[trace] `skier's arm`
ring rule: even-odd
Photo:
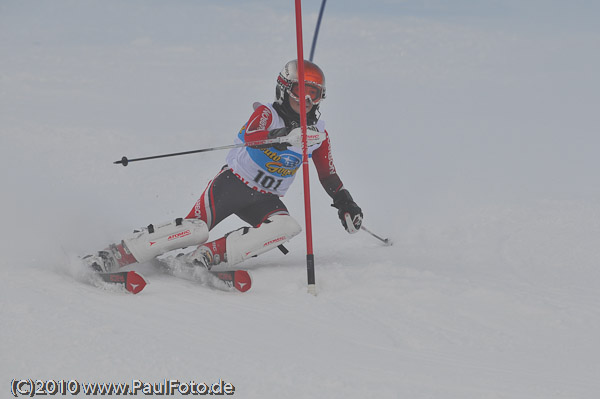
[[[321,184],[329,196],[334,200],[336,193],[343,189],[343,184],[336,170],[333,160],[330,140],[326,131],[327,135],[321,146],[312,153],[312,158],[317,170],[318,176]]]
[[[288,136],[292,130],[286,127],[274,129],[269,129],[273,121],[273,115],[271,110],[267,107],[263,105],[259,105],[255,110],[249,120],[244,127],[244,142],[250,144],[252,148],[262,149],[272,147],[282,151],[286,149],[290,144],[285,143],[271,144],[262,144],[252,145],[253,142],[260,142],[268,139],[272,139],[277,137]]]
[[[311,154],[316,167],[320,182],[325,190],[333,200],[332,206],[338,209],[338,215],[344,228],[351,233],[358,231],[362,223],[363,214],[361,209],[354,201],[348,190],[343,187],[343,184],[335,168],[331,151],[331,144],[328,135],[320,147]]]
[[[267,106],[261,105],[255,109],[248,122],[244,126],[245,129],[244,134],[244,142],[250,144],[253,142],[262,141],[268,139],[268,135],[269,131],[268,128],[271,124],[273,120],[273,116],[271,110]]]

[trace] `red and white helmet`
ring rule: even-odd
[[[321,100],[325,99],[326,95],[325,78],[324,74],[320,68],[314,63],[304,60],[305,96],[309,99],[314,106],[318,106]],[[280,73],[277,80],[276,95],[276,102],[283,105],[286,94],[295,100],[299,102],[298,73],[298,64],[296,59],[288,62]]]

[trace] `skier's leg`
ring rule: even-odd
[[[226,262],[230,265],[234,265],[247,259],[261,254],[271,250],[285,243],[301,232],[301,228],[294,218],[286,214],[277,214],[266,219],[264,223],[257,227],[244,227],[229,233],[223,237],[211,242],[200,245],[197,250],[188,255],[188,261],[210,268],[222,262]]]
[[[157,225],[150,225],[136,232],[131,236],[117,244],[113,244],[96,255],[89,255],[83,259],[89,266],[96,270],[105,272],[112,271],[136,262],[140,263],[148,261],[160,255],[173,250],[201,244],[208,240],[208,227],[204,221],[197,219],[185,219],[179,218],[174,221]]]
[[[278,214],[270,217],[260,226],[253,228],[245,228],[239,229],[227,235],[226,240],[226,260],[228,264],[233,265],[276,248],[281,245],[290,240],[301,232],[301,227],[294,218],[289,215]]]
[[[172,250],[201,244],[207,241],[209,230],[226,217],[233,213],[244,205],[243,196],[226,194],[239,191],[239,184],[243,190],[251,190],[234,176],[229,169],[223,168],[208,185],[201,197],[186,218],[161,225],[151,225],[136,232],[130,237],[117,244],[113,244],[95,255],[89,255],[84,258],[86,264],[99,271],[110,271],[137,262],[144,262]]]
[[[248,188],[247,186],[234,176],[230,169],[224,167],[210,182],[185,219],[199,219],[204,221],[210,230],[221,221],[236,211],[242,204],[239,200],[244,197],[232,194]]]
[[[207,241],[209,235],[207,225],[202,220],[196,219],[177,219],[176,221],[156,226],[151,225],[127,239],[123,240],[123,243],[138,262],[145,262],[169,251],[203,243]]]
[[[253,226],[258,226],[271,215],[278,213],[288,214],[287,209],[277,195],[261,193],[251,188],[236,176],[226,165],[208,185],[185,219],[200,219],[206,222],[210,231],[220,222],[234,213],[243,220]]]
[[[289,214],[286,207],[276,195],[253,193],[254,203],[239,211],[235,214],[254,227],[245,227],[232,232],[216,240],[203,244],[195,251],[188,255],[188,260],[205,266],[209,268],[223,261],[232,266],[248,258],[264,253],[281,245],[300,233],[301,227]]]

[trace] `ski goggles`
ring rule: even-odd
[[[305,96],[310,99],[311,103],[314,105],[318,104],[324,97],[323,89],[322,86],[315,83],[305,82]],[[290,92],[291,97],[295,99],[293,100],[299,101],[300,95],[299,90],[299,86],[298,82],[293,82]]]

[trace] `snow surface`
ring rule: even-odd
[[[245,294],[226,293],[159,273],[149,265],[135,266],[151,283],[138,296],[89,286],[73,257],[96,250],[139,227],[185,215],[224,161],[223,152],[136,163],[125,168],[111,164],[124,155],[134,157],[229,144],[250,113],[252,102],[273,99],[275,77],[284,63],[296,56],[292,6],[273,1],[8,1],[0,3],[0,168],[2,172],[0,294],[0,392],[7,398],[12,378],[77,379],[82,382],[157,382],[172,379],[213,382],[221,378],[235,385],[235,398],[597,398],[600,391],[600,188],[598,184],[600,32],[597,27],[598,6],[581,0],[564,13],[559,1],[458,2],[454,10],[443,2],[372,2],[372,6],[328,4],[315,57],[327,75],[328,97],[322,108],[333,142],[334,159],[343,180],[365,212],[365,226],[396,243],[387,248],[365,233],[345,234],[311,168],[311,186],[318,296],[306,294],[305,239],[299,236],[289,244],[290,255],[272,252],[243,264],[253,276],[253,289]],[[305,54],[309,47],[320,1],[304,1]],[[303,222],[302,183],[296,182],[285,199],[293,215]],[[212,231],[215,238],[241,225],[233,217]]]

